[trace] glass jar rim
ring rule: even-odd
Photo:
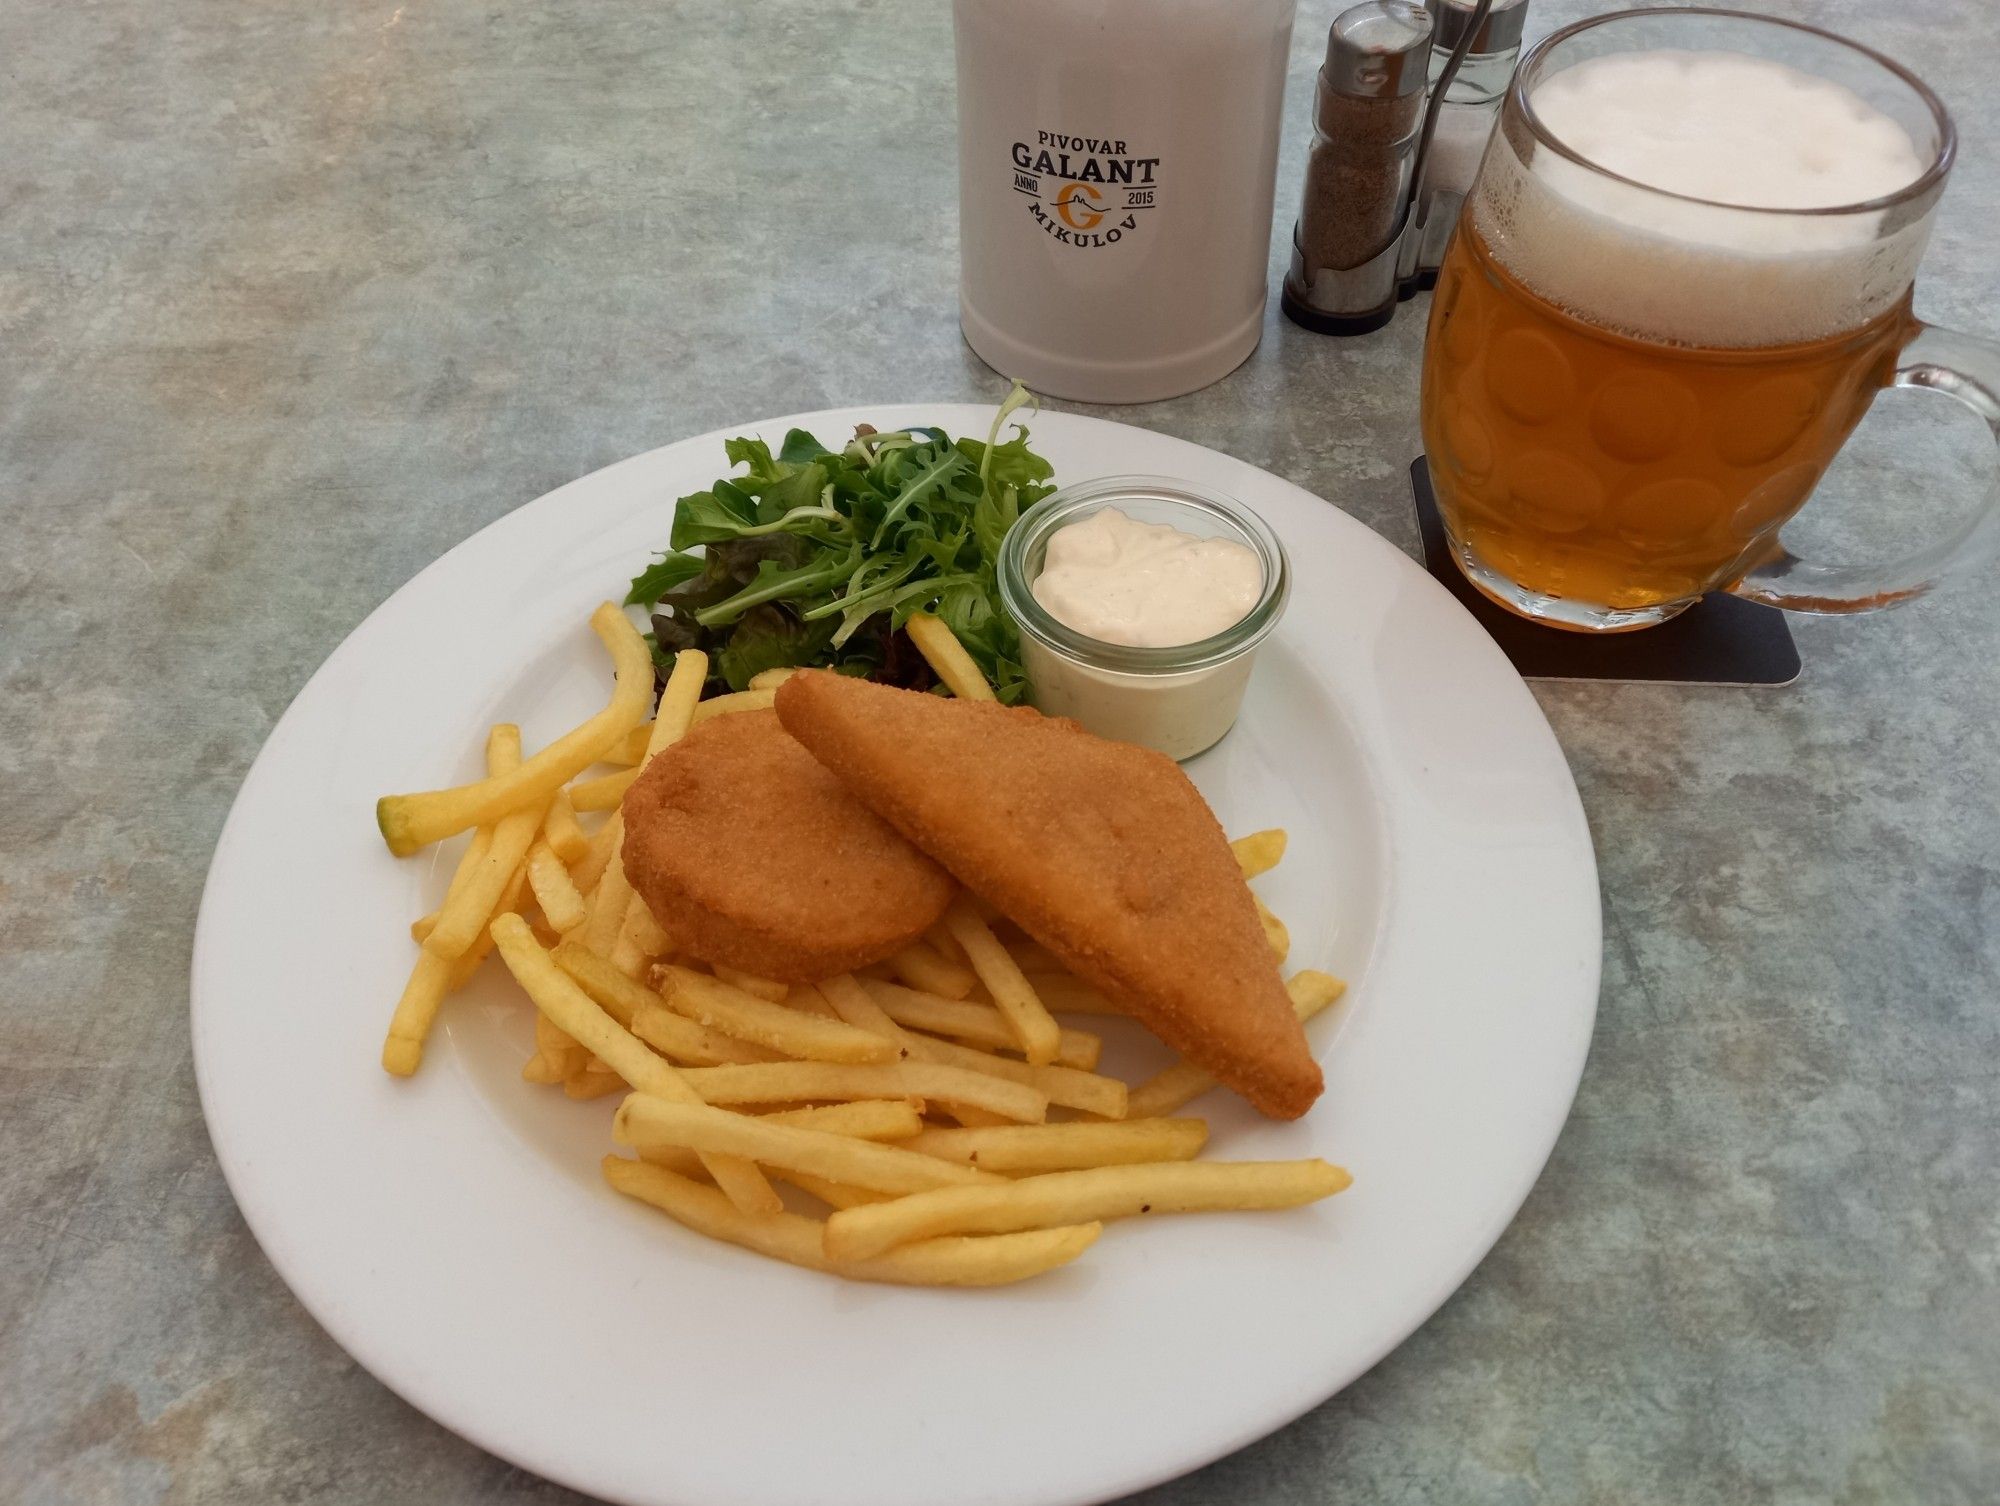
[[[1521,58],[1505,96],[1506,105],[1523,123],[1539,144],[1596,175],[1666,199],[1747,214],[1798,217],[1833,217],[1884,211],[1939,189],[1955,158],[1957,139],[1955,124],[1941,100],[1919,76],[1890,57],[1849,38],[1817,26],[1780,17],[1712,6],[1650,6],[1602,13],[1572,23],[1535,42]],[[1760,206],[1714,200],[1659,187],[1616,172],[1588,158],[1557,136],[1535,112],[1529,96],[1552,52],[1574,37],[1608,24],[1668,16],[1739,21],[1806,34],[1866,58],[1910,89],[1930,113],[1938,131],[1931,162],[1917,178],[1888,194],[1846,204],[1808,207]]]
[[[1259,515],[1225,493],[1201,484],[1159,475],[1129,474],[1097,478],[1063,487],[1031,506],[1006,534],[996,570],[1001,602],[1020,630],[1053,651],[1089,667],[1134,675],[1176,675],[1212,668],[1248,652],[1267,636],[1282,614],[1290,590],[1290,566],[1281,541]],[[1035,597],[1027,571],[1032,551],[1082,512],[1115,505],[1121,498],[1171,503],[1222,521],[1259,558],[1264,582],[1257,602],[1242,618],[1216,634],[1180,646],[1140,647],[1109,643],[1080,632],[1055,618]]]

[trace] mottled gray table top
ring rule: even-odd
[[[186,964],[204,869],[235,789],[277,715],[348,630],[445,547],[556,484],[642,449],[733,421],[833,404],[991,398],[1000,388],[957,339],[950,18],[938,0],[686,0],[668,5],[22,0],[0,18],[0,1320],[0,1499],[9,1502],[551,1502],[576,1498],[489,1458],[406,1407],[348,1360],[284,1290],[236,1215],[204,1135],[189,1061]],[[1271,1439],[1147,1497],[1147,1502],[1987,1502],[2000,1498],[2000,615],[1991,575],[1893,614],[1798,624],[1806,676],[1785,692],[1547,684],[1536,689],[1573,765],[1601,856],[1607,941],[1600,1025],[1573,1119],[1518,1221],[1454,1300],[1370,1376]],[[1372,337],[1337,343],[1273,322],[1249,364],[1205,393],[1118,416],[1219,447],[1303,484],[1415,550],[1402,470],[1415,450],[1419,312]],[[1985,0],[1790,0],[1781,9],[1850,30],[1925,73],[1959,115],[1964,152],[1917,295],[1925,316],[1993,336],[2000,239],[2000,11]],[[1829,546],[1903,537],[1940,515],[1938,469],[1962,492],[1990,464],[1978,426],[1902,399],[1871,421],[1830,485],[1863,522],[1828,529]],[[1308,0],[1296,46],[1280,198],[1298,182],[1308,81],[1331,5]],[[1536,0],[1532,33],[1584,12],[1577,0]]]

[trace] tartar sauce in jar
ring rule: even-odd
[[[1254,551],[1231,539],[1195,536],[1171,525],[1136,520],[1117,507],[1104,507],[1050,534],[1041,572],[1031,586],[1036,600],[1059,622],[1100,642],[1133,647],[1174,647],[1210,638],[1241,621],[1257,604],[1264,586],[1264,567]]]
[[[1287,600],[1290,572],[1281,543],[1263,520],[1224,493],[1176,477],[1127,475],[1098,478],[1065,487],[1035,503],[1006,534],[996,577],[1003,605],[1020,630],[1021,659],[1036,706],[1046,714],[1074,719],[1091,732],[1186,760],[1215,744],[1237,719],[1258,647],[1275,626]]]

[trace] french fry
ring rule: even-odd
[[[1124,1116],[1127,1086],[1116,1079],[1055,1065],[1038,1067],[904,1029],[884,1005],[898,985],[874,978],[843,975],[822,981],[819,987],[847,1021],[889,1036],[920,1061],[1004,1078],[1039,1092],[1052,1103],[1080,1109],[1114,1119]],[[994,1105],[951,1101],[946,1110],[968,1127],[993,1124]],[[853,990],[859,990],[874,1011],[870,1013],[855,997]]]
[[[892,1041],[909,1057],[919,1060],[933,1060],[943,1053],[933,1053],[926,1048],[940,1044],[904,1029],[883,1007],[874,990],[897,987],[884,980],[871,979],[864,981],[848,973],[824,979],[817,989],[841,1020]],[[962,1102],[940,1105],[940,1111],[966,1126],[1010,1123],[1006,1117]]]
[[[951,630],[942,620],[927,612],[912,613],[905,626],[908,635],[944,684],[960,699],[991,701],[997,698],[984,675]]]
[[[581,893],[590,896],[599,884],[622,833],[622,822],[615,815],[587,837],[587,849],[584,855],[571,866],[572,881]]]
[[[775,691],[778,686],[798,672],[797,667],[780,667],[762,671],[750,678],[748,688],[752,691]]]
[[[626,793],[641,771],[639,766],[630,768],[594,778],[576,782],[567,788],[573,811],[581,813],[611,811],[619,807]]]
[[[384,1070],[399,1076],[411,1076],[420,1064],[424,1047],[444,997],[478,965],[477,957],[466,967],[423,948],[394,1010],[381,1057]],[[495,834],[489,826],[477,829],[452,874],[441,908],[411,929],[419,944],[428,940],[445,908],[459,901],[477,874],[483,873]],[[520,765],[519,729],[502,723],[488,732],[484,756],[489,775],[503,775]]]
[[[676,653],[673,668],[661,693],[654,722],[649,733],[643,765],[663,750],[681,739],[693,724],[701,693],[709,672],[708,654],[698,650],[684,650]]]
[[[804,1172],[774,1168],[771,1174],[788,1182],[836,1209],[856,1206],[886,1200],[893,1195],[833,1182]]]
[[[1151,1119],[1127,1122],[1078,1122],[975,1128],[925,1128],[902,1142],[905,1148],[1010,1175],[1031,1174],[1109,1165],[1193,1159],[1207,1140],[1207,1123],[1199,1119]]]
[[[697,1066],[756,1063],[774,1060],[774,1054],[703,1026],[671,1010],[655,990],[618,972],[607,960],[567,940],[552,953],[557,965],[581,986],[591,999],[649,1046],[680,1063]]]
[[[639,764],[643,760],[650,738],[653,722],[645,721],[627,733],[622,740],[606,753],[600,761],[627,767]]]
[[[836,1263],[824,1256],[825,1223],[785,1212],[760,1218],[745,1216],[720,1193],[660,1168],[614,1156],[604,1157],[603,1172],[613,1189],[650,1204],[698,1232],[792,1264],[853,1279],[916,1285],[987,1286],[1018,1281],[1070,1262],[1096,1239],[1100,1226],[1090,1225],[989,1239],[958,1239],[908,1245],[876,1260]]]
[[[645,964],[671,951],[672,942],[642,899],[634,894],[613,950],[612,963],[625,976],[637,978]]]
[[[900,1054],[895,1044],[836,1020],[828,1020],[756,997],[717,979],[683,967],[669,966],[656,972],[668,1007],[708,1027],[802,1060],[841,1063],[874,1063],[895,1061]]]
[[[865,1099],[845,1102],[788,1109],[759,1116],[768,1122],[807,1128],[874,1141],[901,1141],[918,1134],[923,1127],[921,1114],[907,1102],[881,1099]]]
[[[564,1086],[566,1096],[576,1100],[590,1100],[626,1090],[626,1084],[615,1072],[586,1070],[565,1079]]]
[[[423,942],[425,950],[448,961],[459,956],[483,933],[516,869],[522,864],[543,818],[543,806],[532,802],[503,816],[493,828],[491,843],[481,863],[455,895],[450,896],[440,910],[437,923]],[[518,756],[518,729],[510,728]]]
[[[633,895],[622,860],[624,830],[621,813],[614,812],[605,824],[613,834],[610,854],[595,888],[589,893],[587,918],[575,933],[584,947],[609,959],[623,924],[625,913]]]
[[[580,1070],[589,1054],[546,1015],[537,1010],[535,1021],[535,1035],[538,1054],[550,1075],[545,1080],[563,1082]]]
[[[397,1004],[383,1049],[381,1061],[384,1069],[393,1075],[408,1076],[414,1073],[421,1062],[424,1045],[446,992],[453,963],[424,950],[413,968]]]
[[[885,1100],[859,1100],[851,1102],[798,1108],[759,1116],[768,1122],[807,1128],[874,1141],[899,1141],[914,1135],[923,1127],[921,1115],[909,1103]],[[705,1177],[698,1155],[689,1149],[665,1145],[640,1149],[640,1158],[685,1176]],[[847,1202],[836,1203],[820,1189],[837,1185],[820,1178],[809,1178],[813,1186],[797,1183],[835,1206],[848,1206]],[[850,1187],[851,1201],[870,1201],[889,1195]],[[809,1175],[773,1167],[767,1170],[790,1180]]]
[[[1253,895],[1258,917],[1265,933],[1266,939],[1281,966],[1289,954],[1290,942],[1288,929],[1260,898]]]
[[[609,958],[622,974],[636,977],[643,964],[636,930],[626,930],[631,909],[645,905],[632,891],[623,862],[623,814],[614,814],[610,819],[619,823],[620,833],[595,895],[582,939],[587,948]],[[674,667],[663,690],[641,768],[686,734],[708,670],[707,654],[687,649],[676,654]]]
[[[986,1110],[962,1104],[941,1106],[941,1112],[957,1120],[959,1127],[974,1128],[998,1127],[1011,1124],[1005,1117]]]
[[[719,963],[712,965],[711,970],[717,979],[743,992],[768,1001],[778,1003],[785,1002],[790,992],[789,985],[752,974]]]
[[[946,923],[941,920],[923,935],[925,943],[947,961],[962,968],[970,968],[969,959]]]
[[[494,938],[506,965],[543,1014],[637,1090],[669,1101],[700,1102],[693,1090],[674,1067],[646,1047],[598,1005],[535,940],[518,916],[499,916],[493,923]],[[773,1213],[783,1205],[755,1165],[725,1156],[703,1156],[707,1168],[732,1205],[746,1213]]]
[[[964,950],[979,981],[985,986],[1031,1065],[1045,1065],[1055,1061],[1060,1043],[1060,1029],[1024,974],[970,903],[962,895],[946,913],[945,923]]]
[[[966,1164],[949,1162],[890,1145],[710,1107],[670,1102],[637,1092],[623,1100],[613,1124],[613,1139],[638,1151],[675,1146],[712,1154],[733,1155],[764,1165],[799,1170],[845,1184],[898,1194],[1000,1179]]]
[[[888,961],[891,970],[909,986],[948,998],[963,999],[970,995],[979,980],[972,971],[946,959],[921,941],[916,941],[897,951]]]
[[[769,709],[774,706],[776,692],[772,689],[753,688],[743,691],[716,696],[700,702],[693,710],[693,725],[699,725],[717,716],[747,711]]]
[[[629,907],[626,932],[636,937],[641,948],[649,957],[659,957],[672,949],[673,941],[654,917],[649,907],[642,903]]]
[[[1129,1120],[1151,1119],[1168,1115],[1216,1085],[1213,1075],[1185,1060],[1167,1068],[1130,1090],[1125,1118]],[[1286,987],[1298,1018],[1304,1022],[1328,1006],[1345,992],[1345,982],[1326,973],[1304,969],[1287,981]]]
[[[801,1102],[832,1102],[866,1098],[929,1099],[984,1108],[1018,1123],[1042,1123],[1049,1101],[1046,1095],[1027,1085],[993,1074],[936,1063],[911,1061],[863,1065],[802,1061],[685,1069],[681,1079],[704,1100],[717,1105]]]
[[[1051,1012],[1099,1016],[1120,1016],[1129,1013],[1094,986],[1068,973],[1034,973],[1030,978],[1040,998]]]
[[[527,1082],[546,1085],[561,1085],[567,1080],[557,1064],[538,1049],[524,1064],[521,1073],[522,1079]]]
[[[1039,1066],[926,1036],[920,1038],[920,1059],[950,1067],[1001,1078],[1036,1091],[1054,1105],[1073,1108],[1109,1119],[1127,1118],[1128,1086],[1116,1078],[1051,1064]]]
[[[590,843],[577,821],[566,790],[558,790],[549,803],[542,827],[542,838],[566,866],[575,864],[589,851]]]
[[[1018,1050],[1018,1044],[1010,1024],[995,1006],[973,1001],[954,1000],[878,980],[866,989],[890,1018],[900,1025],[964,1041],[986,1049]],[[1095,1069],[1101,1054],[1102,1038],[1090,1032],[1061,1028],[1054,1063],[1088,1071]]]
[[[496,822],[510,811],[549,800],[563,784],[597,759],[643,719],[655,680],[650,650],[623,611],[607,601],[592,614],[591,625],[613,657],[617,683],[607,707],[508,773],[463,786],[414,794],[384,796],[377,804],[378,826],[392,853],[403,857],[456,832]]]
[[[827,1221],[824,1235],[827,1257],[841,1261],[871,1259],[907,1242],[960,1234],[1000,1234],[1154,1213],[1294,1208],[1340,1192],[1352,1183],[1347,1171],[1319,1159],[1274,1162],[1159,1162],[1054,1172],[998,1184],[944,1188],[835,1212]]]
[[[606,958],[589,950],[574,939],[566,939],[553,950],[552,956],[557,966],[581,986],[587,995],[623,1027],[631,1028],[636,1011],[647,1006],[659,1007],[663,1003],[655,991],[617,971]]]
[[[853,1027],[867,1031],[892,1042],[907,1055],[917,1055],[921,1043],[889,1015],[875,994],[876,982],[864,983],[852,974],[839,974],[822,980],[814,990],[841,1020]]]
[[[443,909],[461,892],[473,873],[479,870],[491,845],[493,834],[492,827],[481,827],[473,833],[470,846],[455,868],[440,908],[412,923],[410,933],[413,940],[422,944],[435,929]],[[518,763],[518,738],[514,742],[515,763]]]
[[[774,1124],[795,1124],[806,1130],[823,1130],[828,1134],[852,1134],[856,1140],[906,1140],[924,1128],[924,1117],[907,1103],[890,1098],[855,1098],[844,1104],[813,1104],[807,1108],[780,1108],[777,1113],[761,1116]]]
[[[656,997],[637,1011],[629,1028],[655,1050],[683,1065],[698,1067],[772,1062],[781,1059],[782,1055],[713,1030],[671,1010]]]
[[[690,725],[699,725],[717,716],[770,708],[774,705],[774,687],[756,687],[741,692],[727,693],[700,701],[693,709]],[[648,722],[635,729],[618,745],[605,755],[604,762],[629,766],[643,762],[649,742],[653,724]]]
[[[786,1007],[825,1018],[841,1018],[828,1002],[818,988],[808,983],[791,987],[784,1000]]]
[[[451,963],[445,986],[446,995],[457,992],[469,981],[494,946],[488,927],[467,950]],[[531,894],[525,864],[515,871],[495,908],[495,913],[518,913]]]
[[[530,847],[527,858],[528,880],[543,914],[557,932],[567,932],[582,924],[586,915],[585,903],[560,856],[546,840],[538,840]]]
[[[1251,833],[1230,843],[1245,880],[1252,879],[1276,867],[1284,856],[1288,841],[1287,832],[1281,828],[1273,828]]]
[[[649,960],[634,938],[622,925],[612,944],[610,960],[621,973],[636,980],[644,971]],[[627,914],[629,918],[631,912],[628,905]]]

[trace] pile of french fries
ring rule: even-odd
[[[1208,1124],[1175,1112],[1216,1085],[1208,1073],[1183,1061],[1134,1086],[1099,1072],[1100,1036],[1063,1018],[1120,1014],[1113,1003],[969,895],[960,895],[934,932],[875,967],[794,987],[680,957],[623,875],[620,801],[647,762],[706,718],[770,705],[784,670],[758,677],[746,691],[702,699],[706,656],[680,653],[649,723],[655,672],[647,646],[623,611],[607,602],[590,619],[613,661],[617,685],[605,709],[529,758],[513,725],[492,727],[485,744],[487,777],[470,785],[379,801],[378,825],[398,856],[471,831],[440,907],[411,927],[421,949],[389,1026],[381,1062],[394,1075],[414,1073],[441,1007],[493,950],[536,1009],[536,1047],[521,1076],[583,1100],[624,1091],[612,1136],[636,1155],[604,1158],[607,1182],[698,1231],[789,1263],[856,1279],[924,1285],[1002,1285],[1070,1262],[1097,1238],[1104,1220],[1152,1213],[1294,1207],[1345,1189],[1348,1173],[1323,1161],[1199,1162]],[[955,696],[991,699],[991,690],[945,624],[920,613],[909,632]],[[1286,985],[1301,1020],[1328,1007],[1345,986],[1324,972],[1299,971]],[[1272,829],[1233,844],[1246,880],[1281,860],[1286,834]],[[821,1217],[789,1210],[773,1178],[825,1206]],[[1258,902],[1268,938],[1281,963],[1290,947],[1284,926]]]

